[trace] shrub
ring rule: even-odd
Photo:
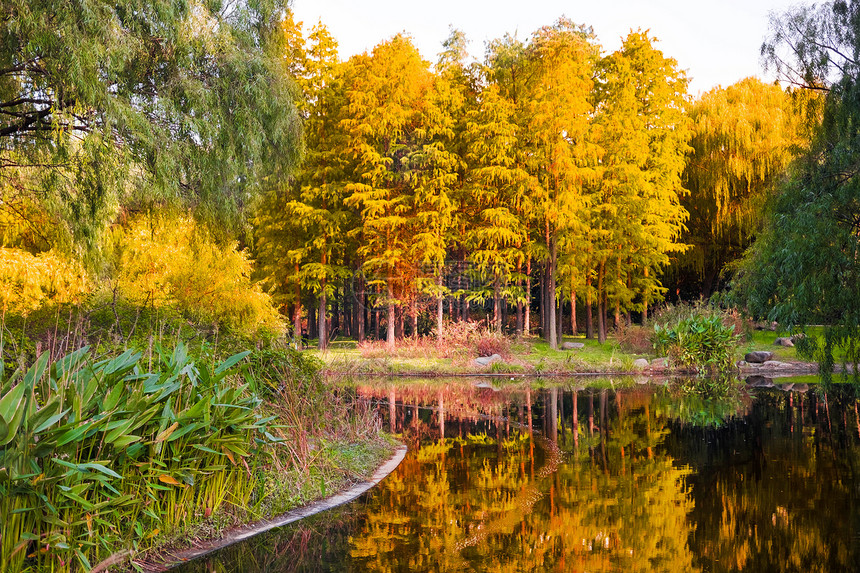
[[[653,329],[647,326],[635,325],[632,324],[628,325],[623,322],[615,330],[614,336],[620,347],[627,352],[637,354],[647,354],[653,349]]]
[[[498,354],[505,358],[510,357],[510,341],[503,335],[495,333],[485,332],[481,332],[474,344],[474,348],[478,356],[490,356],[494,354]]]
[[[716,313],[710,315],[696,314],[680,319],[676,324],[654,324],[654,347],[659,355],[667,355],[680,366],[695,369],[701,374],[708,373],[723,372],[733,367],[734,357],[738,341],[733,325],[729,326],[724,325],[720,315]]]

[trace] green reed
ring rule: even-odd
[[[143,370],[140,353],[128,351],[112,359],[93,362],[86,347],[49,364],[48,353],[42,354],[27,371],[17,370],[7,377],[0,360],[0,559],[0,571],[64,571],[89,569],[118,551],[147,549],[158,535],[175,531],[195,515],[210,515],[226,503],[246,504],[255,488],[255,463],[273,439],[267,429],[272,420],[259,414],[260,400],[243,385],[236,385],[226,378],[249,353],[240,353],[211,368],[190,360],[182,343],[170,353],[161,352],[152,372]]]

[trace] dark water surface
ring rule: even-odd
[[[825,394],[802,384],[780,388],[755,388],[725,401],[707,402],[650,384],[618,390],[574,390],[576,383],[543,388],[519,384],[497,390],[470,382],[426,382],[393,385],[382,383],[358,388],[359,393],[377,405],[383,425],[401,433],[411,452],[395,472],[357,501],[246,541],[176,570],[188,572],[243,571],[414,571],[729,572],[860,572],[860,422],[856,394],[849,388],[835,388]]]

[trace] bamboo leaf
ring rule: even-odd
[[[230,368],[232,367],[249,355],[251,351],[245,351],[234,355],[228,358],[217,367],[214,372],[216,377],[220,375]]]
[[[49,418],[32,431],[35,434],[39,434],[58,422],[61,419],[71,410],[67,409]]]
[[[171,476],[166,474],[162,474],[158,476],[160,482],[170,485],[178,486],[182,486],[183,484]]]
[[[164,441],[168,439],[173,432],[179,427],[179,422],[174,422],[171,426],[167,428],[158,435],[155,440],[155,443],[159,443]]]

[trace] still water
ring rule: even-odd
[[[848,387],[823,393],[802,383],[771,388],[750,388],[729,399],[708,402],[658,385],[629,385],[625,389],[576,390],[576,381],[539,387],[522,383],[494,388],[485,382],[372,383],[358,388],[359,395],[377,406],[382,425],[400,434],[411,450],[401,465],[378,486],[354,502],[263,535],[186,565],[185,572],[393,571],[750,572],[860,572],[860,422],[856,394]]]

